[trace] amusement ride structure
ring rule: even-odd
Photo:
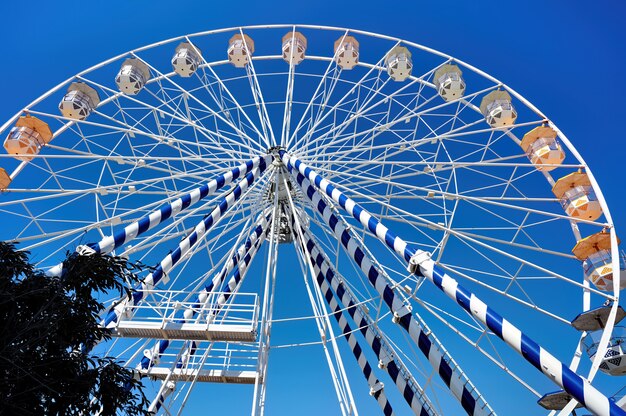
[[[626,269],[610,213],[594,176],[572,144],[549,118],[507,85],[458,59],[409,41],[357,30],[303,25],[272,25],[221,29],[174,38],[125,53],[77,74],[35,100],[1,127],[6,153],[0,155],[0,239],[20,243],[49,274],[62,274],[61,259],[68,250],[84,255],[113,254],[152,265],[128,299],[107,299],[102,324],[112,330],[113,340],[99,344],[94,351],[119,358],[144,381],[154,414],[180,414],[211,397],[258,416],[284,395],[298,395],[303,407],[321,400],[315,389],[289,388],[308,376],[300,366],[329,367],[325,380],[340,414],[512,414],[518,411],[570,414],[577,406],[599,416],[626,414],[619,376],[626,374],[626,333],[620,323],[626,314],[619,304],[620,289],[626,286]],[[283,381],[272,371],[290,373]]]

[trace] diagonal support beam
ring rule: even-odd
[[[423,276],[470,314],[481,322],[536,368],[571,395],[580,403],[593,413],[603,416],[626,415],[626,411],[619,408],[616,404],[594,387],[585,379],[571,370],[564,364],[472,293],[463,287],[454,279],[446,274],[444,270],[431,259],[429,253],[409,246],[404,240],[397,236],[367,211],[294,156],[289,157],[286,152],[280,151],[281,158],[290,171],[297,170],[299,177],[298,184],[307,181],[307,186],[301,185],[306,195],[315,194],[315,188],[324,193],[362,224],[366,229],[399,255],[407,262],[411,272]],[[403,327],[412,319],[411,313],[398,317]]]
[[[231,258],[226,262],[218,275],[210,282],[205,287],[197,296],[194,302],[194,307],[189,309],[185,309],[182,319],[178,320],[179,323],[184,323],[190,321],[198,311],[202,309],[209,299],[210,293],[216,289],[219,289],[225,277],[229,275],[232,270],[236,269],[234,276],[230,279],[227,285],[228,289],[215,301],[215,306],[211,308],[211,314],[216,315],[228,300],[242,279],[248,267],[266,236],[271,222],[268,217],[262,213],[256,226],[246,241],[242,244]],[[170,345],[170,341],[162,338],[147,354],[146,352],[141,360],[140,368],[145,370],[153,366]]]
[[[357,341],[351,339],[354,335],[342,313],[343,309],[351,316],[370,347],[376,355],[383,367],[395,383],[403,397],[416,415],[436,415],[432,405],[417,382],[406,368],[395,351],[387,342],[369,316],[358,302],[348,287],[343,284],[325,255],[321,252],[310,234],[303,232],[304,242],[300,241],[309,253],[311,262],[316,274],[316,281],[324,293],[326,299],[333,310],[333,314],[346,337],[360,366],[362,350]],[[370,383],[373,392],[382,391],[382,384],[376,379],[374,384]],[[345,309],[333,298],[333,290],[336,297]],[[362,369],[367,378],[372,378]]]
[[[308,263],[312,268],[314,272],[316,281],[323,294],[327,304],[332,310],[331,314],[335,319],[348,343],[353,354],[370,388],[370,393],[377,401],[384,415],[389,416],[394,415],[393,409],[386,396],[383,383],[380,382],[363,352],[363,350],[347,320],[342,312],[342,308],[335,299],[333,293],[328,285],[323,278],[322,273],[312,258],[304,253],[306,246],[298,239],[302,251],[300,254],[304,257],[308,257]]]
[[[107,254],[176,215],[231,183],[235,180],[257,168],[261,175],[273,160],[273,155],[266,155],[256,157],[236,167],[205,184],[160,207],[125,227],[117,231],[111,236],[107,236],[97,243],[91,243],[86,246],[100,254]],[[62,263],[46,271],[49,276],[60,276],[62,272]]]
[[[388,285],[382,273],[375,267],[373,262],[358,245],[357,241],[346,227],[333,213],[320,194],[302,174],[298,173],[294,175],[299,185],[345,249],[348,255],[353,258],[394,315],[394,318],[409,335],[420,351],[426,357],[442,380],[469,415],[489,415],[494,413],[488,404],[469,379],[437,339],[432,332],[426,331],[412,315],[410,307],[395,290]]]
[[[114,324],[123,313],[128,313],[129,308],[141,301],[146,293],[153,289],[161,280],[167,283],[168,277],[167,275],[194,245],[203,238],[218,221],[225,212],[234,205],[260,175],[260,170],[257,168],[247,174],[219,204],[208,214],[203,219],[187,237],[181,241],[176,249],[165,257],[156,267],[155,270],[146,277],[141,284],[136,286],[133,291],[131,296],[126,298],[110,309],[104,319],[103,324],[106,327]]]
[[[246,275],[249,266],[266,236],[271,222],[270,216],[262,213],[256,227],[246,241],[225,265],[218,277],[223,278],[236,267],[235,275],[228,282],[228,292],[219,297],[216,303],[216,308],[211,311],[215,316],[231,296],[236,291]],[[138,370],[147,370],[157,363],[161,355],[165,352],[169,345],[169,340],[159,340],[151,350],[145,352],[138,366]],[[158,395],[149,407],[156,412],[160,409],[168,395],[176,388],[176,382],[165,379]],[[176,369],[185,367],[190,358],[196,353],[197,345],[195,341],[191,341],[185,348],[176,364]],[[207,302],[209,292],[220,285],[215,283],[214,278],[197,297],[196,303],[200,306]],[[195,310],[186,309],[184,313],[184,317],[181,321],[192,320]]]

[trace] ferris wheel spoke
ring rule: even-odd
[[[149,95],[162,104],[158,107],[132,96],[121,93],[85,77],[80,77],[85,82],[91,84],[111,94],[111,101],[118,103],[118,115],[123,120],[118,120],[113,116],[107,115],[98,110],[93,112],[97,114],[124,127],[121,131],[136,134],[142,134],[153,138],[164,145],[181,144],[186,145],[192,148],[197,147],[216,151],[220,151],[219,145],[228,144],[240,147],[242,143],[227,136],[225,132],[209,129],[189,118],[191,114],[184,113],[171,107],[169,103],[153,93]],[[191,126],[195,132],[199,132],[209,143],[193,142],[179,139],[172,134],[165,135],[152,132],[146,127],[146,131],[136,128],[139,121],[135,120],[135,125],[131,126],[126,118],[131,116],[123,105],[119,104],[120,99],[141,106],[136,108],[145,110],[144,118],[158,114],[155,120],[158,129],[161,124],[158,117],[167,117],[174,122],[180,123],[181,128]],[[202,102],[204,112],[230,125],[229,121],[224,121],[223,117]],[[73,120],[77,123],[91,125],[87,120]],[[239,137],[246,137],[235,128],[234,128]],[[197,156],[197,152],[188,151],[190,156]],[[98,108],[104,108],[102,104],[108,103],[105,99]],[[252,152],[259,152],[253,148],[248,148]],[[245,154],[240,150],[232,150],[238,153]],[[98,125],[104,128],[112,126]],[[181,92],[181,98],[185,93]],[[168,109],[173,111],[165,111]]]
[[[465,130],[483,122],[483,120],[477,120],[475,121],[454,129],[446,133],[433,136],[427,136],[417,139],[407,140],[400,143],[396,144],[399,148],[396,152],[391,154],[390,156],[404,152],[407,149],[412,149],[418,146],[437,140],[445,139],[449,134]],[[350,149],[339,151],[332,151],[327,148],[331,145],[327,144],[320,147],[318,151],[324,150],[325,154],[337,163],[339,161],[356,152],[363,154],[364,150],[370,151],[375,150],[387,149],[389,144],[371,145],[365,149],[357,147]],[[364,136],[361,142],[371,141],[376,137],[381,135],[386,129],[380,126],[375,128],[361,131],[351,137],[354,139]]]
[[[122,194],[130,192],[123,190],[121,185],[116,184],[103,186],[93,183],[91,188],[79,189],[56,189],[52,188],[38,189],[10,189],[5,192],[10,193],[42,193],[46,195],[17,199],[10,201],[0,202],[0,207],[8,207],[18,204],[28,204],[33,202],[70,197],[81,194],[99,194],[103,195],[114,194]],[[150,186],[156,183],[164,181],[164,178],[155,178],[155,179],[128,181],[123,185],[130,186],[134,186],[145,185]],[[124,215],[141,210],[143,208],[148,208],[160,203],[160,201],[149,203],[146,207],[134,208],[129,212],[124,213]],[[186,172],[181,174],[173,175],[167,178],[172,180],[183,179],[189,175]],[[176,198],[171,196],[171,192],[166,190],[157,192],[158,195],[164,194],[166,196],[165,200],[170,200]],[[189,187],[195,185],[198,181],[194,181]]]
[[[399,116],[389,123],[378,125],[372,128],[362,130],[355,134],[349,135],[345,139],[334,140],[328,144],[320,146],[315,149],[318,153],[322,151],[331,158],[334,162],[343,161],[347,155],[350,155],[356,151],[364,155],[364,148],[361,146],[369,140],[372,144],[367,148],[369,151],[389,148],[388,144],[374,146],[373,139],[378,136],[387,131],[393,132],[390,128],[402,121],[406,121],[415,116],[417,120],[416,125],[420,122],[428,128],[430,133],[420,138],[415,137],[417,130],[413,133],[413,139],[409,139],[399,136],[400,142],[395,145],[401,147],[395,154],[400,154],[407,148],[411,149],[416,146],[421,145],[438,140],[449,140],[450,138],[471,135],[476,135],[484,133],[494,133],[491,128],[468,131],[464,131],[484,122],[483,117],[455,128],[453,123],[449,123],[442,124],[435,128],[431,128],[424,119],[425,111],[407,116]],[[335,150],[329,149],[330,145],[336,146],[349,140],[353,140],[360,136],[364,136],[360,143],[347,150]],[[543,121],[533,121],[526,123],[520,123],[512,128],[517,128],[536,125]],[[450,124],[451,128],[447,133],[436,133]],[[303,160],[307,160],[308,155],[303,155]],[[472,141],[465,143],[475,145]]]
[[[336,100],[336,104],[332,106],[329,110],[323,113],[332,95],[332,93],[326,95],[324,104],[321,106],[321,110],[314,121],[307,130],[305,134],[295,141],[294,146],[295,149],[306,148],[310,146],[309,142],[311,138],[316,131],[318,126],[331,115],[335,113],[338,107],[344,104],[344,102],[350,102],[349,97],[351,95],[367,80],[375,70],[376,67],[381,65],[385,58],[386,53],[378,62],[375,66],[373,66],[362,76],[360,80],[355,83],[353,87],[348,90],[343,96]],[[336,74],[338,79],[341,75],[341,70]],[[377,80],[379,75],[377,74]]]
[[[261,244],[264,240],[271,221],[270,215],[261,212],[260,219],[245,243],[241,245],[230,259],[225,262],[220,273],[209,283],[203,282],[206,286],[197,293],[195,300],[190,304],[194,307],[184,309],[183,314],[176,322],[181,324],[187,322],[197,321],[202,316],[211,322],[218,319],[218,315],[223,308],[228,308],[228,301],[238,290],[246,275],[249,265],[254,258]],[[166,351],[171,343],[167,338],[156,342],[152,350],[145,352],[138,367],[149,376],[149,371]],[[220,292],[222,280],[234,270],[234,275]],[[156,309],[163,305],[155,304]],[[185,362],[179,364],[185,366]]]
[[[435,188],[415,186],[407,183],[373,177],[369,177],[367,171],[362,171],[361,175],[351,174],[343,170],[340,176],[353,179],[344,185],[342,181],[335,183],[346,191],[377,204],[379,203],[392,210],[400,210],[388,202],[383,202],[379,199],[358,191],[367,187],[387,183],[407,192],[416,192],[412,194],[394,194],[394,199],[413,198],[433,203],[432,199],[437,198],[464,201],[483,210],[493,216],[509,222],[513,226],[519,226],[490,210],[486,206],[516,210],[546,218],[542,221],[557,220],[571,221],[571,217],[544,210],[537,209],[514,203],[519,202],[531,203],[558,202],[555,198],[535,198],[523,196],[517,197],[506,197],[494,195],[493,197],[483,196],[479,197],[467,195],[468,191],[461,191],[457,193],[446,192]],[[429,226],[446,231],[449,229],[424,219],[424,217],[404,211],[398,211],[405,215],[411,216]],[[603,226],[603,223],[581,219],[576,222],[594,225]],[[334,170],[317,166],[316,170],[333,174]],[[525,166],[527,165],[508,164],[506,166]],[[397,173],[394,177],[401,178],[402,174]],[[436,170],[439,172],[447,168],[441,167]],[[410,172],[406,175],[411,176],[418,172]],[[478,164],[489,166],[489,162]],[[465,167],[463,162],[459,167]],[[488,188],[483,187],[478,189],[483,190]],[[533,223],[528,226],[538,225]],[[470,194],[476,190],[470,190]],[[496,167],[501,166],[496,163]]]
[[[299,120],[293,133],[289,136],[287,141],[284,146],[284,147],[289,149],[296,136],[306,119],[306,114],[313,110],[315,100],[320,96],[320,90],[322,97],[327,97],[322,104],[318,105],[320,109],[323,109],[327,103],[329,98],[325,93],[324,86],[327,81],[329,75],[332,71],[336,71],[336,67],[333,64],[337,54],[335,51],[333,58],[328,60],[328,65],[320,79],[312,96]],[[347,30],[341,38],[343,42],[348,33],[348,32]],[[338,78],[334,78],[334,84]]]
[[[181,211],[191,206],[197,202],[219,190],[241,176],[246,175],[258,167],[261,175],[271,159],[270,155],[263,157],[257,157],[229,171],[206,184],[180,197],[172,202],[160,207],[158,211],[154,211],[139,220],[119,231],[115,235],[108,238],[97,243],[96,247],[91,247],[97,252],[108,253],[120,246],[127,243],[134,238],[154,227],[171,217],[175,216]]]
[[[412,87],[418,82],[420,86],[420,92],[424,84],[423,79],[436,70],[437,67],[429,71],[418,77],[414,77],[410,82],[387,95],[381,93],[382,89],[386,86],[387,82],[383,83],[381,87],[376,90],[368,89],[367,91],[370,98],[363,103],[356,113],[352,114],[343,121],[335,125],[328,131],[320,135],[308,143],[309,147],[319,145],[315,142],[320,142],[329,137],[339,136],[349,125],[354,122],[360,117],[364,117],[371,113],[371,111],[383,104],[387,103],[390,105],[395,102],[403,109],[408,112],[415,111],[419,109],[430,102],[435,96],[425,100],[422,104],[417,105],[419,98],[422,98],[419,92],[414,100],[416,103],[416,108],[412,110],[405,105],[395,101],[395,97],[401,95],[403,91],[407,90]],[[383,95],[379,100],[368,106],[373,99],[378,95]],[[397,116],[401,116],[401,111]]]
[[[118,126],[83,120],[78,122],[80,124],[106,131],[110,131],[110,133],[122,133],[120,141],[127,139],[127,135],[138,135],[152,139],[159,145],[165,144],[167,146],[174,144],[191,147],[196,146],[208,150],[218,152],[224,152],[221,148],[204,143],[203,144],[178,139],[168,136],[164,136],[148,131],[138,129],[136,124],[131,126],[125,121],[111,119],[107,116],[95,110],[94,114],[99,114],[109,121],[114,121]],[[99,143],[94,141],[90,141],[89,138],[81,133],[76,134],[86,143],[95,144],[97,149],[106,151],[105,156],[121,157],[125,155],[115,154],[114,149],[105,148]],[[92,153],[50,144],[47,147],[60,150],[70,154],[91,155]],[[67,119],[61,116],[33,110],[31,114],[49,117],[55,119],[65,122]],[[192,158],[198,158],[198,153],[189,151],[184,149],[176,148]],[[241,157],[250,157],[245,153],[236,151],[233,153],[239,153]],[[136,159],[142,158],[134,155]]]
[[[366,359],[362,360],[362,350],[347,320],[347,315],[351,316],[370,347],[375,353],[383,367],[392,379],[415,414],[420,414],[424,411],[430,415],[436,414],[430,401],[422,388],[399,358],[398,354],[386,341],[382,334],[351,291],[339,280],[334,278],[338,275],[329,260],[317,246],[312,236],[298,226],[299,243],[306,252],[309,261],[314,270],[315,279],[321,289],[325,294],[325,299],[330,299],[329,304],[338,323],[349,344],[354,355],[368,381],[371,391],[384,396],[383,385],[374,374]],[[377,397],[379,404],[384,411],[388,403],[385,396]]]
[[[188,90],[184,89],[169,76],[172,74],[164,75],[158,69],[150,65],[149,63],[142,59],[142,60],[151,70],[155,72],[158,76],[155,80],[165,79],[182,95],[185,100],[189,98],[201,107],[205,111],[206,111],[212,116],[229,126],[239,135],[242,140],[238,141],[234,140],[227,141],[227,143],[231,143],[236,147],[241,146],[244,138],[248,143],[250,147],[253,142],[252,138],[225,117],[211,108],[204,102],[198,98]],[[207,129],[202,129],[201,131],[209,137],[213,132]],[[258,148],[249,147],[250,152],[257,152],[263,149],[259,146]],[[168,102],[155,94],[153,96],[158,99],[164,104]],[[196,123],[193,120],[189,119],[194,127]],[[160,88],[160,92],[165,92],[164,88]],[[188,112],[191,108],[187,105]],[[225,140],[224,136],[219,138]]]
[[[468,414],[480,414],[484,411],[488,414],[492,413],[491,409],[460,368],[441,345],[433,342],[434,336],[431,331],[422,329],[416,320],[412,315],[410,306],[401,295],[387,284],[385,275],[374,264],[374,260],[367,255],[366,249],[359,247],[353,234],[332,212],[321,196],[300,172],[297,177],[298,184],[321,216],[341,243],[349,257],[354,260],[376,290],[383,301],[394,314],[394,320],[409,334],[411,339],[416,345],[420,346],[420,350],[439,371],[438,373],[455,398],[461,403]],[[285,152],[281,152],[282,160],[289,169],[291,165]],[[425,331],[430,332],[430,337]],[[292,176],[296,177],[293,171]]]
[[[479,320],[507,344],[568,393],[591,411],[600,415],[607,415],[621,410],[603,394],[590,384],[585,384],[584,379],[555,357],[481,300],[474,294],[463,287],[430,259],[429,255],[421,250],[409,247],[405,241],[396,236],[386,227],[350,199],[346,197],[329,183],[296,159],[292,157],[303,179],[305,174],[310,177],[312,182],[323,191],[371,232],[405,260],[416,274],[423,276],[452,299],[462,308]],[[285,164],[291,165],[289,158],[283,151],[281,155]]]
[[[478,237],[471,236],[466,233],[434,223],[426,218],[401,209],[369,196],[352,190],[352,192],[360,197],[385,206],[392,210],[396,211],[405,216],[421,222],[425,226],[434,227],[459,238],[460,239],[478,246],[530,267],[549,276],[565,281],[574,286],[585,288],[584,284],[578,282],[572,279],[540,266],[531,261],[525,259],[497,248],[480,240],[485,240],[490,242],[499,240],[479,235]],[[610,295],[593,288],[586,288],[589,290],[610,300]],[[500,240],[502,243],[513,246],[520,246],[529,250],[536,250],[536,248],[531,246],[514,244]],[[333,187],[333,189],[339,191],[338,187]],[[541,249],[537,251],[545,252],[545,250]]]
[[[164,280],[165,284],[169,280],[168,273],[189,250],[219,221],[221,216],[240,199],[240,197],[252,184],[258,175],[258,168],[245,176],[222,201],[219,205],[198,224],[192,233],[188,236],[179,244],[177,249],[167,256],[158,264],[153,272],[149,274],[135,290],[132,297],[121,302],[111,309],[104,320],[103,325],[107,327],[117,322],[120,316],[125,313],[132,312],[132,307],[138,303],[144,297],[144,293],[151,290],[159,281]]]
[[[264,135],[262,136],[268,148],[277,144],[273,130],[273,127],[268,113],[266,105],[254,65],[254,59],[252,59],[252,54],[249,47],[248,42],[243,32],[242,28],[239,28],[239,33],[242,39],[243,45],[246,55],[250,58],[247,65],[245,67],[256,106],[257,106],[259,117]]]
[[[295,69],[296,63],[294,63],[295,47],[291,47],[289,55],[289,71],[287,80],[287,84],[285,102],[283,114],[283,120],[279,145],[285,145],[289,136],[293,102],[293,95],[295,80]],[[296,40],[296,36],[295,25],[292,31],[291,43],[294,44]]]
[[[375,136],[379,135],[383,132],[389,130],[402,122],[405,123],[413,118],[416,118],[416,120],[424,122],[424,117],[437,110],[448,107],[456,102],[448,102],[424,109],[423,107],[430,103],[432,100],[425,100],[425,101],[417,105],[415,109],[411,109],[405,107],[406,113],[398,113],[394,119],[383,124],[367,129],[361,130],[356,137],[370,135]],[[491,90],[496,87],[491,87],[466,96],[464,101],[465,105],[462,107],[457,108],[456,115],[462,110],[471,105],[471,102],[467,100],[478,96],[478,95]],[[327,138],[332,132],[328,132],[315,139],[317,141]],[[326,144],[324,145],[315,145],[316,148],[326,148],[331,144]],[[361,115],[359,112],[353,119],[358,119]],[[461,130],[463,130],[454,128],[451,132]],[[344,141],[348,140],[350,137],[349,135]],[[479,121],[484,121],[481,117]],[[338,144],[333,141],[330,143]],[[351,122],[350,118],[347,122]]]
[[[97,220],[95,222],[89,221],[83,226],[65,229],[59,231],[51,232],[47,231],[38,235],[34,234],[26,237],[20,237],[18,242],[37,241],[37,242],[23,248],[21,250],[30,251],[37,247],[78,234],[82,234],[90,230],[95,229],[101,230],[102,228],[111,226],[115,223],[131,222],[133,220],[122,220],[122,216],[129,216],[133,214],[142,212],[150,206],[145,207],[142,207],[122,213],[117,216],[112,216]],[[153,206],[158,204],[161,202],[157,202],[150,204]],[[13,215],[19,215],[12,212],[10,213]],[[1,211],[9,213],[9,211]]]
[[[230,89],[226,85],[223,81],[216,73],[212,66],[206,60],[201,54],[199,54],[201,59],[205,63],[201,68],[205,70],[208,69],[211,73],[211,75],[215,81],[220,87],[228,96],[228,97],[236,107],[238,111],[238,114],[242,115],[248,121],[249,125],[255,132],[258,136],[259,140],[263,139],[264,135],[260,132],[256,125],[250,118],[239,102],[232,93]],[[203,82],[203,87],[208,90],[210,85],[206,82]],[[218,104],[223,111],[225,110],[224,105]],[[189,43],[193,45],[190,39],[187,36],[186,39]],[[215,101],[218,102],[217,98],[214,98]],[[261,143],[259,141],[259,147],[261,147]]]

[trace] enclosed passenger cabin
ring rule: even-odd
[[[451,64],[445,64],[435,71],[434,80],[435,85],[440,96],[446,101],[450,101],[463,97],[466,88],[466,85],[462,77],[462,71],[457,65]]]
[[[255,50],[254,41],[247,35],[235,34],[229,41],[229,46],[227,51],[229,62],[238,68],[244,68],[250,61],[250,59]]]
[[[8,174],[4,168],[0,168],[0,191],[2,190],[6,190],[12,181],[9,174]]]
[[[84,120],[97,107],[100,102],[99,96],[96,90],[83,82],[76,82],[69,85],[67,92],[59,104],[59,108],[63,116],[69,118],[77,120]]]
[[[599,367],[601,371],[614,376],[626,375],[626,328],[622,326],[615,326],[608,344],[608,348]],[[603,331],[589,332],[583,339],[583,344],[591,361],[595,358]]]
[[[623,253],[620,257],[619,272],[615,274],[613,269],[612,262],[610,234],[603,231],[585,238],[577,242],[572,252],[579,260],[583,261],[584,278],[594,284],[599,290],[613,292],[613,280],[616,275],[619,278],[619,289],[626,287],[626,263]]]
[[[339,67],[345,70],[350,70],[359,63],[359,43],[353,36],[343,36],[335,41],[334,45],[335,61]]]
[[[307,38],[299,32],[289,32],[282,37],[282,55],[284,60],[288,63],[292,63],[296,66],[304,60],[307,46]]]
[[[150,72],[148,66],[142,61],[136,58],[129,58],[124,61],[116,77],[116,83],[120,91],[128,95],[134,95],[138,94],[150,78]]]
[[[398,81],[400,82],[405,80],[412,74],[412,54],[406,47],[400,46],[395,46],[388,54],[386,58],[386,65],[388,74],[394,81]]]
[[[497,90],[491,92],[484,97],[481,102],[480,109],[486,120],[489,125],[494,128],[502,128],[514,125],[517,117],[517,113],[512,103],[510,94],[506,91]]]
[[[48,125],[44,122],[33,116],[26,115],[19,118],[14,127],[10,130],[9,134],[4,143],[7,153],[14,155],[17,160],[28,161],[32,159],[34,155],[38,154],[41,148],[52,140],[53,135]]]
[[[574,172],[558,180],[553,187],[552,191],[559,200],[562,206],[568,215],[574,218],[594,221],[602,215],[602,209],[593,189],[590,181],[586,173],[578,172]]]
[[[193,45],[187,42],[181,42],[176,48],[171,62],[175,72],[182,77],[189,77],[193,75],[201,64],[201,51]]]
[[[530,160],[536,167],[540,171],[551,171],[557,168],[564,160],[565,154],[557,138],[557,132],[553,129],[547,126],[541,126],[535,128],[524,135],[520,145]]]

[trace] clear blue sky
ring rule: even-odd
[[[626,81],[624,66],[626,59],[624,16],[626,4],[620,1],[577,2],[532,0],[521,2],[479,1],[406,1],[402,2],[348,1],[326,2],[249,1],[225,2],[190,1],[182,3],[156,0],[110,1],[83,1],[69,0],[61,3],[41,1],[31,2],[5,1],[0,6],[4,20],[0,28],[2,68],[0,119],[4,120],[45,91],[79,71],[112,56],[143,45],[178,35],[216,28],[252,24],[275,23],[297,23],[322,24],[356,28],[398,36],[438,49],[474,65],[506,83],[526,97],[552,119],[577,147],[598,179],[619,230],[626,228],[626,216],[620,211],[625,202],[622,164],[626,148],[626,138],[621,128],[625,109]]]
[[[624,157],[626,153],[626,136],[621,127],[624,119],[626,88],[626,29],[624,25],[626,3],[619,1],[576,2],[531,0],[520,2],[484,1],[433,1],[377,2],[369,0],[300,2],[243,0],[234,2],[135,0],[83,1],[68,0],[63,2],[38,1],[34,2],[5,1],[0,3],[0,13],[4,18],[0,30],[0,54],[3,63],[0,67],[0,120],[5,120],[44,92],[78,72],[119,53],[169,37],[216,28],[242,25],[272,23],[299,23],[341,26],[394,35],[443,51],[475,66],[503,81],[528,99],[557,124],[583,156],[599,183],[609,206],[618,231],[626,235],[626,216],[623,207],[626,202]],[[299,404],[294,395],[292,411]],[[311,394],[316,394],[315,386],[309,386]]]

